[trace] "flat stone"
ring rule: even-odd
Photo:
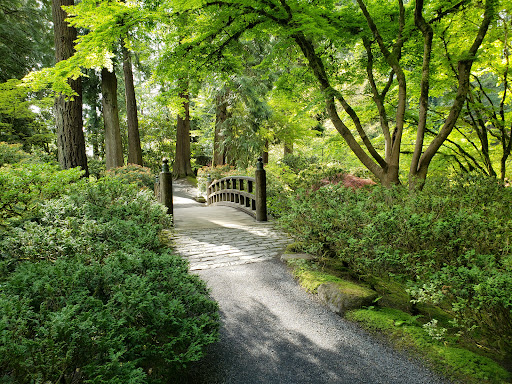
[[[347,281],[340,283],[331,282],[322,284],[318,287],[317,291],[319,299],[325,304],[334,312],[338,314],[343,315],[346,311],[372,305],[373,301],[378,297],[378,293],[372,290]]]
[[[313,255],[305,253],[288,253],[281,255],[281,261],[285,261],[298,259],[309,260],[313,260],[316,258]]]

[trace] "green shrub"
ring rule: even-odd
[[[29,160],[33,157],[29,153],[25,152],[22,148],[22,144],[9,144],[4,142],[0,142],[0,167],[6,164],[14,164],[23,161]]]
[[[156,202],[151,192],[117,178],[106,177],[94,182],[84,181],[71,186],[67,195],[48,201],[41,205],[38,219],[5,232],[0,243],[3,250],[0,261],[0,372],[5,375],[0,380],[21,383],[48,382],[131,383],[167,383],[177,379],[190,362],[198,360],[203,354],[204,347],[216,340],[218,328],[217,304],[209,298],[205,284],[196,276],[188,274],[188,265],[184,260],[165,251],[158,241],[158,232],[171,224],[165,208]]]
[[[287,154],[279,161],[284,165],[290,168],[291,171],[297,174],[313,165],[318,165],[318,158],[315,156],[308,157],[300,154]]]
[[[0,306],[2,313],[0,324],[0,370],[17,383],[72,381],[99,383],[166,383],[179,375],[189,362],[197,360],[203,355],[203,347],[216,339],[218,322],[216,304],[208,298],[205,286],[197,277],[187,273],[187,263],[180,258],[169,254],[144,251],[129,254],[119,250],[101,261],[77,258],[60,258],[52,262],[24,263],[2,285],[0,292]]]
[[[106,171],[104,175],[108,176],[121,179],[127,183],[133,183],[137,185],[141,188],[146,187],[152,190],[154,189],[155,177],[150,169],[139,165],[133,164],[128,164],[128,165],[121,167],[111,169]]]
[[[341,186],[327,185],[316,190],[298,189],[289,201],[289,209],[280,222],[300,242],[306,244],[309,252],[338,258],[361,276],[392,276],[409,282],[414,299],[420,302],[436,302],[449,307],[455,316],[455,327],[497,351],[512,354],[512,305],[510,292],[512,292],[511,267],[512,248],[509,239],[512,232],[512,188],[504,188],[494,179],[470,177],[449,182],[432,180],[423,191],[410,193],[403,187],[388,189],[380,187],[365,188],[355,191]]]
[[[90,176],[92,176],[97,179],[103,177],[106,171],[106,165],[105,160],[103,160],[92,158],[88,158],[87,160],[88,164],[88,168]]]
[[[0,167],[0,228],[5,229],[10,225],[14,225],[37,216],[39,207],[44,200],[60,196],[69,188],[71,184],[79,180],[84,173],[78,168],[60,171],[58,166],[44,163],[37,163],[31,164],[21,164],[7,165]]]
[[[155,251],[161,247],[157,235],[162,229],[172,225],[164,207],[156,202],[151,191],[141,190],[135,185],[126,183],[121,180],[104,177],[96,182],[80,183],[70,187],[69,194],[58,199],[50,200],[40,207],[38,222],[30,222],[19,228],[12,229],[0,243],[4,250],[0,259],[0,271],[7,272],[11,270],[21,261],[54,260],[63,256],[88,255],[92,258],[100,259],[117,250],[124,250],[128,252],[141,249]]]

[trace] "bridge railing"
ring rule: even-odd
[[[246,176],[229,176],[209,183],[207,190],[207,201],[208,205],[225,205],[233,207],[242,211],[252,216],[258,221],[267,221],[266,190],[266,176],[263,167],[262,158],[258,159],[257,167],[254,178]]]

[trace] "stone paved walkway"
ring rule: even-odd
[[[270,260],[282,254],[290,240],[287,236],[276,230],[270,222],[257,222],[250,216],[233,208],[224,206],[217,206],[207,207],[190,198],[197,195],[197,191],[184,181],[180,180],[174,183],[174,211],[175,229],[171,236],[176,252],[190,261],[190,271],[245,264]]]

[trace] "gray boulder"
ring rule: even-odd
[[[346,311],[372,305],[374,301],[378,296],[377,292],[365,287],[346,281],[341,282],[330,282],[322,284],[318,287],[317,292],[319,299],[325,304],[334,312],[343,315]]]

